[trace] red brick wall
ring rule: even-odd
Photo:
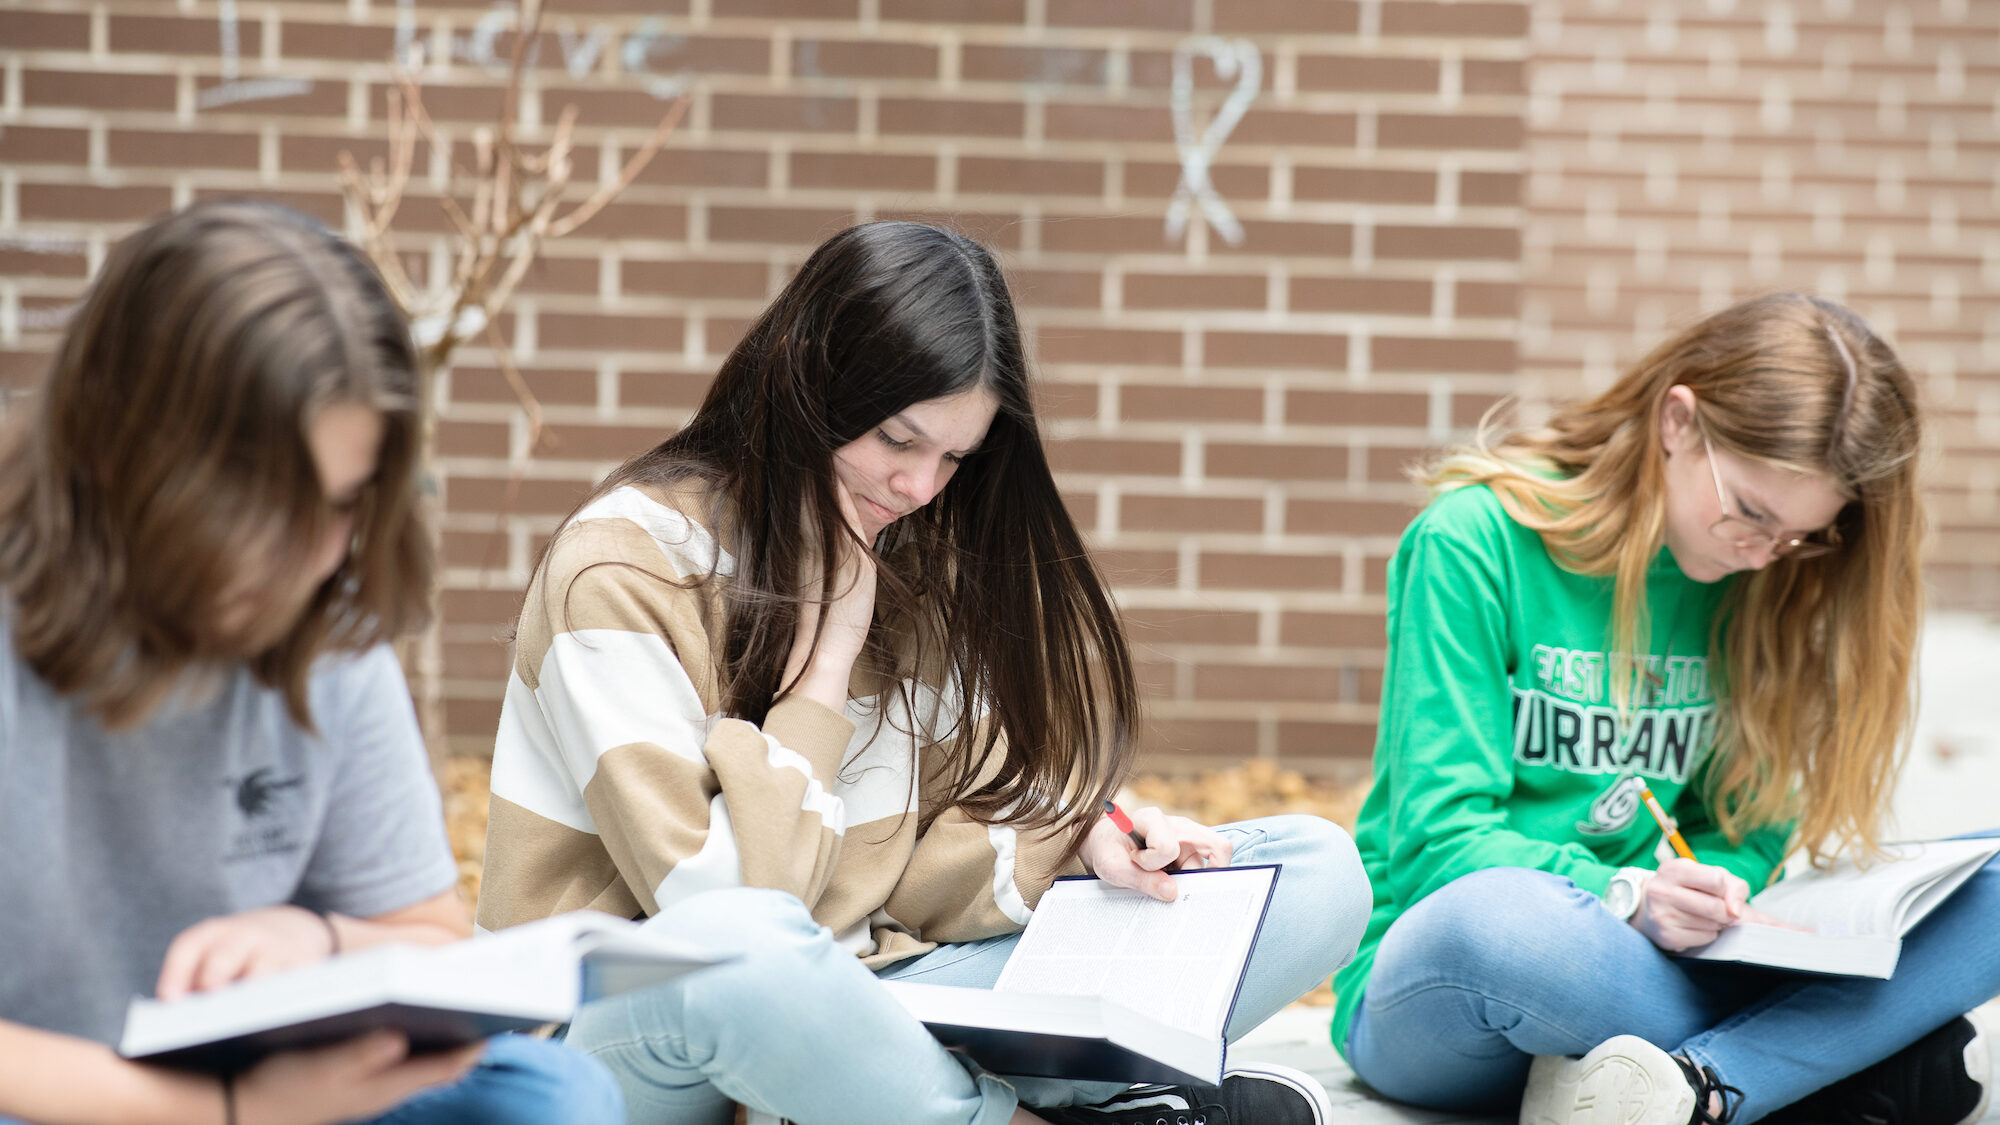
[[[1699,135],[1721,93],[1675,58],[1639,57],[1659,5],[1573,0],[1521,3],[1301,0],[569,0],[554,5],[524,110],[535,128],[578,106],[581,174],[594,182],[640,142],[677,88],[694,98],[674,143],[608,213],[547,252],[506,325],[552,438],[530,458],[525,418],[487,355],[468,347],[444,388],[440,443],[447,563],[444,604],[451,741],[466,752],[488,747],[506,670],[503,630],[541,538],[596,476],[682,422],[740,329],[817,241],[853,220],[909,215],[953,221],[1001,251],[1034,342],[1064,492],[1113,573],[1141,655],[1153,721],[1149,766],[1168,770],[1259,754],[1317,773],[1364,770],[1380,678],[1383,565],[1418,497],[1401,472],[1422,451],[1458,436],[1501,394],[1573,390],[1586,359],[1608,370],[1635,330],[1691,314],[1705,298],[1695,251],[1765,261],[1743,218],[1706,243],[1701,184],[1759,192],[1644,116],[1662,74],[1684,90],[1668,125]],[[429,49],[426,103],[463,162],[470,131],[498,111],[493,7],[440,0],[0,0],[0,381],[17,386],[32,371],[107,243],[149,213],[209,195],[269,195],[342,223],[333,165],[341,148],[377,154],[398,34]],[[1979,284],[1993,275],[1993,34],[1960,43],[1959,93],[1930,95],[1905,78],[1903,127],[1955,113],[1958,198],[1955,238],[1924,252],[1931,172],[1913,140],[1899,197],[1861,186],[1805,284],[1838,265],[1859,296],[1876,222],[1903,255],[1964,256],[1952,328],[1934,327],[1920,312],[1940,300],[1899,257],[1897,293],[1918,293],[1894,328],[1957,355],[1944,463],[1977,486],[1946,486],[1950,588],[1972,597],[1995,547],[1991,316]],[[1165,230],[1180,171],[1171,94],[1175,51],[1199,34],[1249,42],[1262,69],[1255,97],[1213,158],[1212,183],[1243,231],[1235,245],[1196,214],[1180,239]],[[1585,237],[1593,176],[1644,199],[1644,144],[1685,148],[1676,195],[1655,205],[1679,285],[1635,273],[1609,307],[1583,300],[1591,268],[1636,269],[1629,207],[1607,249]],[[443,163],[431,163],[398,224],[417,258],[440,251]],[[1193,127],[1204,129],[1233,87],[1205,57],[1194,62]],[[1764,95],[1754,28],[1734,46],[1735,103]],[[1876,81],[1863,59],[1884,18],[1865,3],[1848,38],[1854,88]],[[1809,141],[1793,160],[1791,208],[1811,210]],[[1761,160],[1780,131],[1738,137],[1726,168]],[[1528,57],[1565,95],[1529,114]],[[1617,122],[1626,159],[1592,155],[1593,121]],[[1676,51],[1709,58],[1705,29],[1744,15],[1684,25]],[[1517,318],[1524,268],[1532,280],[1526,336]],[[1801,14],[1799,58],[1811,56],[1817,32]],[[1933,44],[1927,15],[1911,24],[1913,44]],[[1623,70],[1590,54],[1615,40]],[[1819,111],[1798,96],[1792,130]]]
[[[1524,383],[1565,395],[1599,384],[1669,330],[1740,297],[1780,288],[1806,289],[1848,302],[1891,340],[1919,377],[1931,425],[1927,466],[1935,538],[1929,571],[1937,605],[2000,610],[2000,163],[2000,3],[1963,0],[1660,4],[1626,0],[1558,0],[1536,8],[1521,339]]]

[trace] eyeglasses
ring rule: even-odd
[[[1800,559],[1824,556],[1835,551],[1839,545],[1836,532],[1831,529],[1814,533],[1812,537],[1789,536],[1773,532],[1761,523],[1745,517],[1729,514],[1736,506],[1722,485],[1713,449],[1704,428],[1701,433],[1722,516],[1708,527],[1710,534],[1735,548],[1747,550],[1768,546],[1773,556]]]

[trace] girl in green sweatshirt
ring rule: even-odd
[[[1823,1122],[1860,1107],[1902,1125],[1953,1125],[1982,1111],[1989,1076],[1978,1028],[1959,1016],[2000,991],[2000,875],[1983,870],[1909,937],[1892,981],[1810,977],[1671,958],[1744,918],[1788,851],[1871,850],[1909,714],[1909,681],[1921,602],[1918,551],[1923,521],[1914,477],[1920,427],[1912,382],[1888,345],[1844,307],[1796,294],[1777,294],[1730,307],[1665,343],[1599,398],[1560,411],[1547,425],[1449,454],[1427,474],[1437,497],[1408,530],[1389,570],[1389,646],[1373,785],[1355,834],[1374,889],[1374,910],[1357,958],[1338,974],[1334,1040],[1363,1080],[1391,1097],[1441,1108],[1495,1112],[1520,1104],[1523,1125],[1617,1120],[1622,1125],[1752,1121],[1775,1112]],[[1647,788],[1670,810],[1696,859],[1660,858],[1660,829],[1641,804]]]

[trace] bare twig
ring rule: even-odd
[[[482,334],[492,347],[501,372],[528,418],[530,457],[549,440],[541,405],[512,361],[498,322],[547,241],[573,234],[628,188],[667,142],[688,108],[685,95],[670,105],[649,137],[631,153],[616,176],[564,211],[572,179],[576,108],[565,105],[550,129],[546,146],[531,153],[518,140],[522,88],[530,47],[539,36],[545,5],[538,0],[522,0],[522,14],[512,52],[499,120],[472,132],[469,169],[460,168],[425,110],[420,83],[421,54],[409,70],[400,71],[388,98],[388,158],[371,160],[366,170],[345,150],[338,157],[343,196],[359,223],[361,244],[412,321],[420,351],[420,474],[430,483],[436,427],[434,384],[462,343]],[[413,172],[418,143],[447,161],[452,173],[439,202],[452,228],[449,275],[417,286],[403,265],[394,227]],[[415,652],[415,693],[435,764],[443,751],[442,646],[435,617]],[[521,465],[510,479],[500,520],[511,513],[526,467]]]

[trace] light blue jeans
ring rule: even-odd
[[[1511,1113],[1518,1107],[1532,1055],[1579,1055],[1616,1034],[1632,1034],[1715,1069],[1722,1081],[1745,1092],[1736,1123],[1744,1125],[1892,1054],[2000,991],[2000,859],[1980,870],[1907,936],[1892,980],[1813,976],[1670,957],[1566,878],[1526,868],[1492,868],[1459,878],[1411,907],[1386,932],[1347,1042],[1347,1056],[1359,1078],[1384,1095],[1415,1104],[1464,1111]]]
[[[704,893],[647,922],[647,926],[738,959],[649,990],[588,1004],[568,1031],[568,1040],[609,1064],[624,1090],[632,1125],[727,1125],[736,1102],[807,1125],[1002,1125],[1018,1106],[1102,1101],[1124,1087],[983,1074],[944,1049],[880,987],[876,977],[814,921],[797,898],[770,890],[730,889]],[[1371,901],[1366,878],[1348,834],[1321,818],[1289,815],[1223,826],[1241,864],[1281,863],[1283,867],[1227,1033],[1235,1039],[1317,984],[1354,954]],[[990,988],[1017,939],[1010,935],[941,948],[882,970],[881,978]]]

